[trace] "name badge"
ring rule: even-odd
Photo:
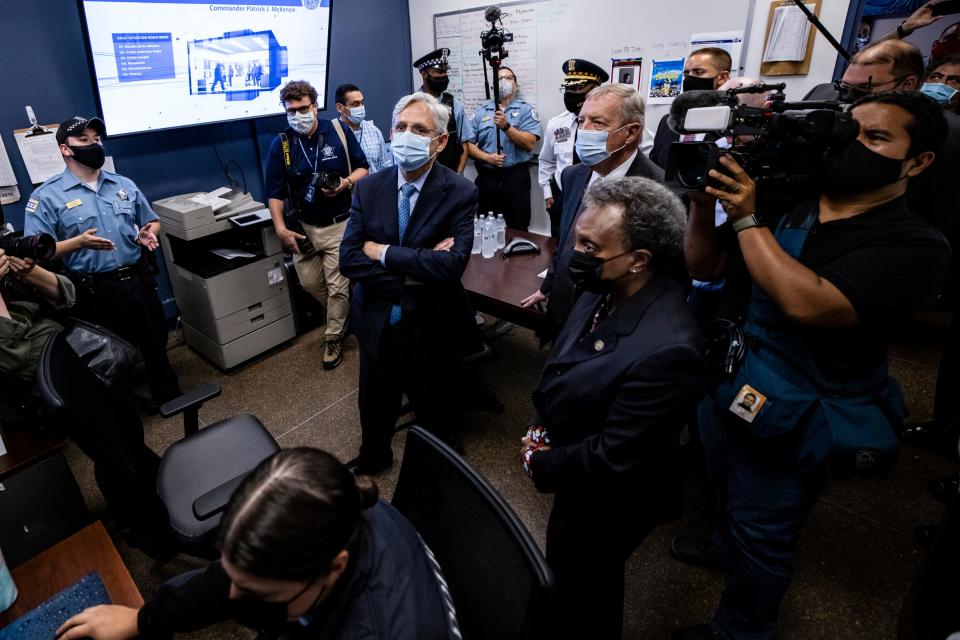
[[[740,390],[728,409],[730,411],[747,422],[752,423],[767,400],[766,396],[751,386],[745,384]]]
[[[66,203],[67,210],[68,209],[72,209],[82,204],[82,200],[80,199],[76,199]]]

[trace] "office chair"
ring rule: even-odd
[[[391,503],[410,520],[437,558],[446,578],[465,640],[486,639],[506,640],[539,638],[548,607],[552,584],[552,575],[541,552],[522,523],[496,490],[447,445],[418,425],[409,429],[397,486]]]
[[[206,383],[161,406],[160,413],[165,419],[183,413],[185,438],[169,446],[160,463],[156,491],[167,511],[172,532],[185,552],[202,557],[216,557],[215,538],[222,513],[233,491],[243,478],[263,460],[280,449],[274,439],[255,416],[239,415],[215,423],[199,430],[198,411],[204,402],[219,395],[222,391],[216,384]],[[128,405],[106,388],[81,361],[64,337],[60,332],[48,341],[42,354],[34,389],[45,407],[56,419],[73,420],[76,411],[94,412],[94,418],[116,422],[120,427],[141,428],[139,415]]]

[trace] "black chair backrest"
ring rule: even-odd
[[[520,520],[499,494],[455,452],[433,435],[418,426],[408,432],[403,460],[392,504],[408,518],[434,553],[444,573],[456,607],[464,640],[496,639],[501,640],[540,638],[552,586],[552,576],[541,552]]]

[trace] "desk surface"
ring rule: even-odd
[[[521,326],[536,330],[542,326],[544,315],[542,310],[531,308],[520,308],[520,302],[539,288],[543,281],[538,275],[549,267],[553,259],[556,241],[550,237],[527,232],[507,229],[506,243],[517,237],[531,240],[541,248],[540,254],[525,254],[502,259],[499,251],[491,258],[485,259],[479,254],[472,254],[461,282],[469,294],[476,310],[487,313]]]
[[[57,593],[91,572],[98,571],[113,604],[135,607],[142,607],[143,599],[102,524],[97,521],[68,538],[12,570],[13,578],[20,594],[11,608],[0,615],[0,629],[35,608]]]
[[[36,463],[56,453],[65,447],[67,443],[65,438],[52,432],[28,427],[17,427],[0,429],[0,435],[8,452],[0,457],[0,481],[31,465]]]

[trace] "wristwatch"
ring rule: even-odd
[[[898,35],[899,39],[904,39],[909,36],[912,31],[908,33],[903,27],[906,21],[905,20],[896,27],[896,31]]]
[[[761,226],[760,222],[754,213],[745,217],[733,221],[731,226],[736,233],[739,233],[744,230],[749,228]]]
[[[348,190],[352,190],[354,186],[354,184],[352,180],[348,177],[344,178],[344,179],[348,184]]]
[[[512,124],[508,121],[506,121],[506,125],[503,129],[504,132],[508,131],[512,126]]]

